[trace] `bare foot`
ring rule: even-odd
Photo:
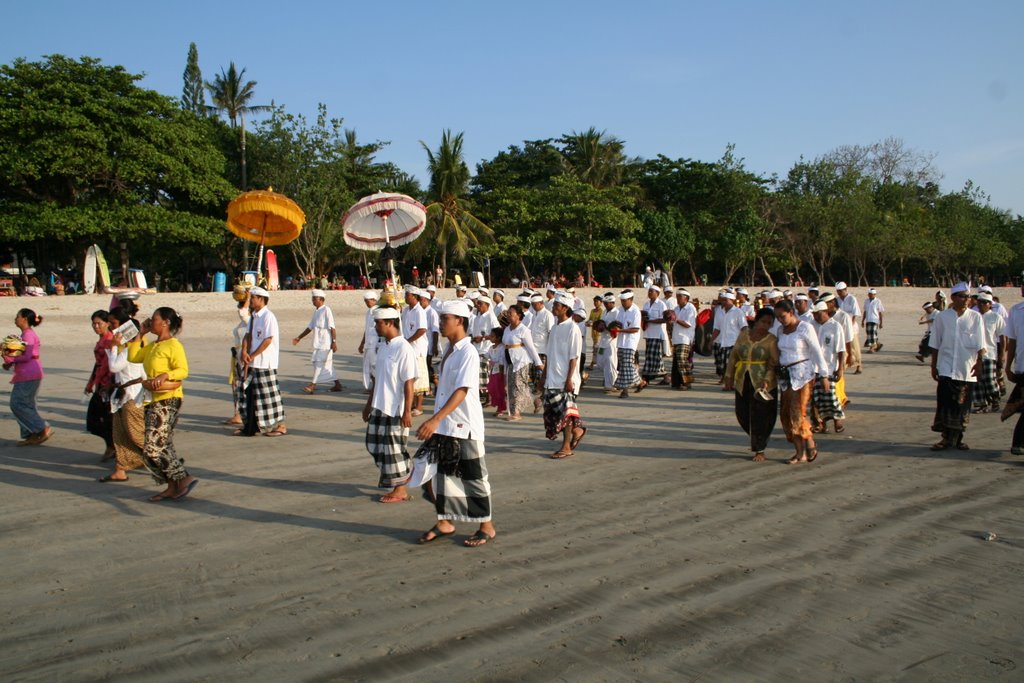
[[[765,454],[762,452],[758,452],[752,457],[752,461],[755,462],[763,462],[765,459]]]

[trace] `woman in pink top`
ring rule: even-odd
[[[16,314],[15,323],[22,332],[21,337],[25,345],[24,353],[18,356],[3,355],[3,369],[14,368],[10,401],[10,407],[20,427],[21,439],[17,445],[40,445],[52,436],[53,430],[39,415],[36,404],[36,397],[44,374],[40,361],[40,340],[33,328],[42,323],[42,317],[29,309],[23,308]]]
[[[94,366],[85,390],[86,395],[92,395],[87,408],[86,419],[87,431],[104,439],[106,448],[102,460],[106,461],[115,457],[116,452],[114,447],[112,431],[113,420],[110,408],[110,394],[112,390],[113,377],[110,371],[106,351],[111,348],[113,335],[109,325],[109,311],[97,310],[91,315],[92,329],[99,337],[94,347]]]

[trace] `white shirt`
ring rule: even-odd
[[[850,317],[846,312],[839,308],[838,307],[831,319],[837,321],[843,330],[846,343],[855,343],[855,331]]]
[[[550,330],[555,325],[555,320],[553,314],[545,307],[540,310],[533,310],[533,316],[530,325],[530,329],[533,336],[534,345],[540,354],[546,354],[547,341]]]
[[[377,351],[376,372],[371,406],[392,417],[400,417],[405,411],[405,382],[416,379],[416,353],[411,344],[403,337],[399,335],[389,341],[382,341]]]
[[[146,375],[143,364],[129,362],[127,356],[128,350],[127,345],[123,345],[119,350],[117,346],[106,349],[109,371],[114,374],[114,379],[117,384],[122,385],[135,379],[145,379]],[[124,396],[120,400],[112,393],[110,399],[111,412],[115,413],[124,405],[129,402],[135,402],[143,391],[141,383],[124,388]]]
[[[796,391],[818,376],[825,377],[830,374],[827,364],[814,329],[810,324],[801,321],[794,332],[787,334],[784,330],[780,330],[778,341],[780,356],[780,366],[787,368],[790,376],[790,387]]]
[[[866,323],[877,323],[881,322],[880,314],[885,312],[885,308],[880,299],[876,298],[866,298],[863,309],[864,321]]]
[[[423,309],[426,315],[427,321],[427,331],[426,335],[427,341],[427,355],[434,354],[434,335],[439,332],[439,315],[432,303]]]
[[[936,365],[939,376],[947,377],[954,380],[966,382],[976,382],[977,378],[970,374],[977,361],[977,355],[984,347],[984,331],[981,313],[967,309],[959,317],[954,309],[949,308],[936,315],[928,345],[939,352]]]
[[[497,318],[493,312],[489,310],[485,313],[481,313],[471,322],[470,331],[470,337],[482,337],[481,341],[473,343],[481,356],[485,355],[493,345],[488,338],[494,328],[500,327]]]
[[[748,320],[753,319],[756,313],[754,306],[751,302],[745,301],[744,303],[736,305],[743,313]]]
[[[999,313],[993,310],[989,310],[986,314],[981,314],[983,323],[985,351],[986,357],[991,360],[996,360],[998,352],[997,346],[1002,336],[1006,334],[1006,322]]]
[[[1009,360],[1015,373],[1020,373],[1024,372],[1024,302],[1016,304],[1010,311],[1009,321],[1005,329],[1005,335],[1010,339],[1016,340],[1016,348],[1015,357]]]
[[[581,382],[579,360],[583,344],[578,325],[570,318],[554,326],[550,332],[546,367],[545,388],[554,389],[563,389],[569,375],[569,365],[572,360],[578,361],[571,377],[575,395],[580,392]]]
[[[275,316],[267,306],[252,315],[252,335],[250,341],[249,352],[252,353],[268,338],[272,340],[269,346],[261,353],[252,359],[251,367],[259,369],[278,369],[279,365],[280,336],[278,322]]]
[[[335,328],[335,323],[333,314],[330,308],[325,304],[317,308],[314,312],[310,322],[307,327],[312,333],[312,348],[315,350],[330,350],[332,343],[331,330]]]
[[[654,301],[649,300],[644,304],[643,311],[647,313],[648,324],[643,333],[644,339],[662,339],[664,332],[664,324],[652,324],[652,321],[663,321],[665,311],[667,310],[663,300],[658,299]]]
[[[492,310],[496,316],[500,316],[503,311],[507,309],[507,305],[503,302],[494,302],[492,306]]]
[[[601,319],[605,326],[605,328],[600,334],[598,342],[598,349],[604,349],[611,348],[614,342],[608,329],[608,325],[618,320],[620,311],[619,307],[614,307],[611,309],[605,309],[602,314]]]
[[[372,317],[373,309],[369,307],[366,311],[364,326],[364,354],[371,349],[375,349],[380,339],[376,333],[375,324]]]
[[[237,311],[239,319],[239,323],[233,329],[234,347],[240,349],[246,333],[247,335],[250,318],[250,311],[248,306],[242,306]]]
[[[846,297],[841,297],[837,296],[840,308],[853,318],[857,316],[858,320],[853,321],[854,331],[858,330],[860,324],[861,310],[856,298],[851,294],[848,293]]]
[[[845,346],[846,342],[845,334],[840,324],[833,319],[829,319],[823,324],[813,323],[830,376],[834,375],[839,370],[839,354],[846,352]]]
[[[522,322],[515,328],[510,326],[505,329],[502,342],[509,354],[512,370],[517,371],[528,365],[532,362],[537,365],[541,365],[541,360],[532,339],[532,335],[526,326]]]
[[[724,307],[720,306],[715,314],[714,324],[713,329],[720,331],[716,341],[721,348],[730,348],[734,346],[741,330],[748,326],[746,317],[741,309],[735,306],[726,311]]]
[[[506,365],[505,350],[504,344],[501,343],[497,344],[493,344],[487,355],[490,363],[490,373],[494,374],[503,370]]]
[[[427,332],[427,315],[425,310],[418,303],[412,306],[408,306],[403,313],[403,334],[407,341],[419,330],[424,330],[424,334],[410,343],[418,356],[427,356],[428,351]]]
[[[683,306],[676,306],[674,310],[676,317],[676,321],[672,323],[672,341],[673,345],[682,344],[692,344],[696,322],[696,310],[692,303],[688,302]],[[682,326],[681,322],[689,323],[689,327]]]
[[[480,366],[479,355],[467,335],[456,343],[442,362],[435,403],[435,413],[445,406],[453,394],[460,388],[465,388],[467,392],[465,397],[448,416],[443,419],[436,430],[438,434],[479,441],[484,441],[484,417],[479,395]]]
[[[625,349],[636,350],[639,343],[639,333],[625,333],[623,330],[641,327],[641,310],[634,304],[627,308],[623,308],[619,310],[618,322],[622,325],[616,339],[618,348]]]

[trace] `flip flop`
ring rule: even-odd
[[[961,442],[955,445],[955,447],[959,450],[965,451],[970,450],[970,447],[965,443]]]
[[[313,387],[307,386],[302,389],[303,393],[308,394],[314,394],[316,389]]]
[[[180,500],[188,496],[199,482],[195,477],[186,488],[185,490],[177,495],[172,497],[172,500]]]
[[[116,483],[120,483],[129,481],[129,478],[127,476],[123,479],[115,478],[111,475],[107,475],[100,478],[96,481],[105,483],[109,482]]]
[[[412,500],[411,496],[400,497],[396,497],[391,494],[387,494],[378,498],[378,502],[385,504],[404,502]]]
[[[478,530],[463,543],[467,547],[479,547],[485,545],[489,542],[494,540],[495,536],[492,536],[481,530]],[[476,543],[469,543],[469,541],[479,541]]]
[[[947,441],[943,440],[936,443],[931,446],[929,450],[936,451],[947,450],[950,446]]]
[[[441,531],[437,525],[436,525],[420,536],[418,542],[420,544],[425,544],[433,542],[439,538],[455,534],[455,528],[447,532]],[[428,534],[433,534],[433,536],[428,538]]]
[[[838,433],[842,433],[844,432],[846,428],[844,424],[840,424],[838,423],[836,424],[835,425],[835,432]]]
[[[577,447],[580,442],[587,432],[587,428],[583,427],[579,427],[583,432],[577,437],[574,433],[570,441],[570,449],[574,451]]]
[[[807,462],[809,463],[815,461],[818,456],[818,450],[816,447],[807,452]]]
[[[155,494],[147,499],[151,502],[158,502],[166,500],[172,500],[173,498],[172,496],[160,494]]]
[[[264,432],[264,436],[269,437],[278,437],[283,436],[289,433],[286,431],[282,431],[275,429],[268,432]]]
[[[573,456],[574,454],[573,452],[557,451],[550,456],[551,459],[564,459]]]

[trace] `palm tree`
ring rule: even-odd
[[[563,145],[563,156],[566,169],[570,174],[598,189],[616,186],[622,182],[625,169],[630,162],[624,154],[624,142],[614,137],[592,127],[582,133],[574,131],[570,134],[562,137],[560,141]]]
[[[226,73],[222,67],[220,75],[215,76],[213,83],[207,82],[206,87],[210,94],[214,105],[210,108],[214,113],[225,112],[233,128],[240,127],[241,175],[242,190],[247,191],[245,114],[268,111],[272,108],[266,105],[249,105],[250,101],[254,95],[255,81],[244,81],[245,68],[238,71],[232,60]]]
[[[468,192],[470,173],[462,152],[463,132],[453,136],[450,129],[443,132],[441,144],[436,153],[424,142],[420,141],[428,156],[428,168],[430,175],[430,184],[428,190],[429,203],[426,208],[434,240],[441,248],[441,262],[443,271],[447,274],[447,254],[449,246],[458,258],[464,258],[469,248],[493,237],[493,231],[471,213],[469,200],[463,198]]]

